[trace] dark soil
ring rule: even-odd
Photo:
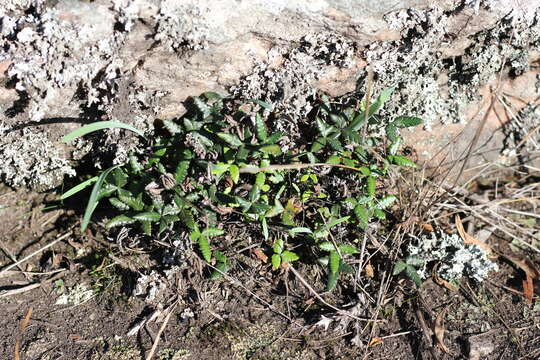
[[[514,263],[498,259],[500,270],[481,285],[465,281],[457,291],[452,291],[428,279],[418,292],[408,279],[396,277],[387,282],[389,265],[384,263],[384,254],[372,256],[371,269],[358,274],[362,279],[354,285],[354,275],[343,279],[335,292],[322,294],[325,302],[346,311],[340,313],[323,303],[289,270],[274,271],[249,249],[239,254],[231,277],[215,281],[209,280],[202,260],[191,250],[186,250],[182,266],[168,267],[159,262],[164,253],[163,247],[148,247],[143,251],[135,244],[108,237],[97,227],[83,235],[78,233],[78,212],[49,207],[51,196],[3,188],[0,194],[1,212],[0,234],[2,243],[2,268],[28,255],[67,233],[63,240],[0,276],[0,359],[14,359],[16,348],[20,349],[21,359],[145,359],[170,309],[175,308],[159,340],[154,359],[397,359],[452,359],[456,358],[487,359],[538,359],[540,355],[540,307],[537,302],[530,304],[521,296],[523,275]],[[152,271],[167,285],[154,295],[133,296],[137,278]],[[316,290],[324,289],[324,274],[317,272],[316,267],[296,265],[297,272]],[[76,288],[92,290],[91,297],[82,303],[57,304],[63,294],[70,294]],[[430,333],[438,317],[443,320],[445,353]],[[12,292],[29,284],[41,284],[34,289],[18,293]],[[538,261],[538,254],[523,252],[533,263]],[[127,333],[142,321],[146,321],[132,336]],[[529,219],[528,226],[538,232],[538,223]],[[486,186],[478,185],[477,192],[485,191]],[[23,325],[30,311],[29,321]]]

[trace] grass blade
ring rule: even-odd
[[[84,231],[88,225],[92,214],[97,206],[99,200],[98,197],[101,187],[105,179],[110,172],[121,165],[116,165],[104,171],[98,178],[92,190],[81,224],[81,231]]]
[[[71,132],[60,139],[61,142],[67,143],[70,141],[85,135],[92,132],[104,129],[115,128],[120,128],[129,130],[136,133],[140,136],[146,139],[143,132],[136,128],[127,124],[122,123],[117,121],[99,121],[81,127]]]
[[[81,191],[85,188],[97,181],[98,177],[96,176],[84,181],[68,190],[60,196],[60,200],[63,200],[70,197],[75,194]]]

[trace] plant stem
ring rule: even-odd
[[[263,167],[257,168],[259,167],[246,167],[239,169],[240,173],[244,173],[255,174],[261,172],[267,171],[282,170],[298,170],[307,168],[318,167],[335,167],[347,169],[357,171],[361,171],[360,169],[355,167],[344,165],[339,164],[317,163],[308,164],[304,163],[298,164],[271,165]]]

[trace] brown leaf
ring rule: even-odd
[[[368,346],[371,347],[376,345],[384,343],[383,342],[383,340],[379,337],[376,337],[372,338],[369,342]]]
[[[433,330],[438,346],[440,347],[442,351],[448,354],[450,353],[450,349],[444,344],[444,331],[445,333],[444,324],[444,320],[447,308],[446,306],[437,316],[434,323]]]
[[[421,223],[420,225],[422,229],[429,232],[433,232],[435,231],[432,225],[427,223]]]
[[[439,285],[444,287],[453,292],[457,292],[458,290],[458,288],[449,282],[440,277],[435,270],[432,273],[433,278],[436,284],[437,283]]]
[[[19,333],[17,337],[17,339],[15,343],[14,354],[14,358],[15,360],[19,360],[21,359],[20,354],[20,348],[22,340],[21,341],[22,336],[26,329],[30,320],[33,311],[32,307],[30,307],[27,312],[25,316],[21,321],[20,324]]]
[[[533,300],[534,290],[533,280],[528,274],[525,281],[524,279],[523,282],[523,290],[524,288],[523,294],[528,303],[528,304],[532,304]]]
[[[522,270],[524,271],[527,276],[533,279],[540,280],[540,273],[536,268],[536,267],[533,262],[528,259],[526,259],[522,260],[512,256],[503,254],[503,256],[513,263]]]
[[[372,278],[374,277],[374,271],[373,266],[369,263],[367,263],[364,269],[365,269],[365,273],[367,277]]]
[[[486,252],[490,253],[492,252],[492,248],[487,244],[476,239],[472,236],[467,233],[464,228],[460,218],[457,214],[455,220],[455,224],[458,232],[462,238],[465,244],[471,245],[476,245],[480,247],[486,251]]]
[[[264,263],[266,263],[268,259],[268,256],[259,248],[255,248],[257,249],[253,249],[253,252],[259,260],[260,260]]]

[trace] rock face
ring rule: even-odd
[[[400,0],[313,0],[235,0],[97,0],[92,2],[71,0],[0,0],[0,159],[0,177],[9,185],[48,189],[59,185],[65,175],[73,175],[76,162],[85,156],[99,167],[124,161],[128,152],[136,148],[139,142],[131,135],[115,130],[84,140],[77,140],[70,149],[57,142],[61,136],[84,123],[105,119],[117,120],[151,131],[155,119],[169,119],[182,115],[186,98],[211,90],[240,99],[259,99],[272,103],[283,116],[282,129],[292,133],[310,110],[317,91],[338,96],[354,91],[363,91],[368,65],[375,72],[375,91],[395,87],[394,95],[384,110],[389,119],[402,114],[421,116],[426,121],[425,132],[406,135],[417,148],[420,159],[429,159],[451,136],[464,130],[452,151],[463,154],[483,115],[473,115],[491,97],[490,86],[497,89],[497,103],[492,107],[483,137],[499,129],[499,146],[491,150],[491,159],[505,147],[510,152],[519,146],[538,147],[540,132],[532,131],[540,121],[537,99],[540,83],[540,0]]]

